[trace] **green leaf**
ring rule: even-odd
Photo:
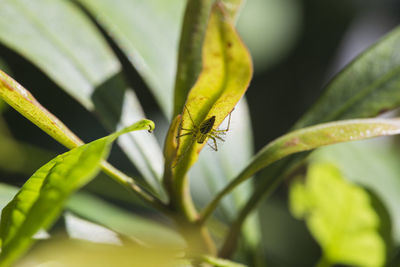
[[[398,27],[377,43],[363,53],[338,74],[328,85],[324,94],[314,106],[298,121],[294,127],[299,128],[310,125],[339,119],[362,118],[375,116],[383,112],[396,108],[400,105],[400,53],[398,52],[400,48],[400,27]]]
[[[186,108],[182,112],[182,123],[181,128],[189,129],[193,128],[193,124],[198,126],[208,118],[215,116],[214,128],[218,127],[222,122],[232,111],[248,87],[252,74],[252,65],[250,56],[247,49],[236,32],[229,17],[225,16],[225,12],[220,6],[216,5],[213,9],[209,22],[205,38],[203,49],[203,57],[202,61],[203,67],[198,79],[189,94],[186,103]],[[173,171],[177,177],[183,177],[196,160],[201,149],[206,143],[198,144],[190,135],[179,139],[179,144],[177,154],[176,166]]]
[[[48,111],[31,95],[29,91],[24,88],[9,76],[0,70],[0,97],[25,117],[36,125],[60,143],[71,149],[84,143],[73,133],[59,120],[52,114]]]
[[[311,164],[307,173],[306,183],[298,181],[293,183],[290,190],[290,205],[291,211],[295,217],[300,219],[304,218],[310,231],[322,248],[325,262],[332,264],[337,263],[360,266],[383,266],[385,259],[385,246],[383,241],[377,231],[379,224],[379,218],[371,206],[371,201],[368,194],[361,188],[345,181],[342,175],[335,165],[320,162]]]
[[[310,125],[328,121],[348,118],[367,117],[375,116],[381,112],[396,108],[400,105],[399,90],[399,69],[400,55],[398,52],[400,43],[400,28],[397,28],[379,42],[363,53],[335,77],[327,86],[327,90],[320,100],[294,125],[294,129],[300,128]],[[267,168],[263,174],[263,179],[247,203],[240,216],[237,222],[238,228],[245,217],[266,194],[271,192],[284,177],[284,172],[306,155],[300,155],[297,157],[291,157],[274,165]],[[253,167],[248,166],[242,174],[247,177],[251,174],[245,174],[246,171]],[[234,186],[228,186],[223,194],[230,191]],[[232,239],[237,230],[232,228],[231,235]]]
[[[86,108],[99,116],[101,122],[112,132],[132,124],[145,116],[139,103],[133,91],[128,89],[128,85],[122,75],[122,67],[101,34],[83,11],[70,1],[62,0],[4,0],[0,10],[0,42],[28,59]],[[159,182],[158,181],[161,176],[163,160],[160,148],[154,137],[150,135],[133,135],[129,134],[119,140],[121,147],[136,166],[148,183],[158,192]],[[77,146],[67,140],[60,140],[60,133],[53,133],[52,137],[71,148]],[[35,118],[35,114],[22,113],[30,119]],[[44,123],[48,133],[55,130]],[[27,112],[39,112],[29,108]],[[15,99],[15,105],[20,101]],[[146,144],[145,148],[142,144]]]
[[[344,142],[359,140],[381,136],[400,134],[400,119],[360,119],[358,120],[351,120],[334,122],[322,124],[305,128],[291,132],[271,142],[255,155],[249,165],[237,175],[235,179],[230,182],[204,210],[203,217],[208,217],[223,197],[230,192],[237,186],[244,181],[248,179],[258,171],[285,157],[298,152],[307,151],[323,146]],[[274,177],[276,182],[278,177]],[[268,183],[270,185],[275,183]]]
[[[182,239],[177,233],[166,227],[152,220],[126,211],[89,194],[85,193],[78,193],[73,195],[67,205],[67,209],[82,217],[94,222],[98,223],[118,233],[129,236],[142,243],[147,245],[151,244],[166,245],[172,245],[183,248],[184,244]]]
[[[174,92],[174,104],[173,117],[174,117],[181,113],[185,103],[188,93],[195,83],[202,68],[202,49],[207,25],[213,4],[216,0],[209,0],[199,1],[191,0],[187,2],[180,38],[178,61]]]
[[[312,153],[310,157],[311,160],[318,160],[331,162],[338,166],[348,180],[368,188],[379,197],[389,212],[393,231],[392,237],[397,245],[400,244],[400,215],[398,211],[398,203],[400,203],[400,164],[399,166],[400,153],[397,145],[394,140],[388,140],[388,138],[380,138],[378,139],[361,141],[335,145],[319,149]]]
[[[212,8],[213,4],[218,1],[212,0],[204,0],[200,1],[194,0],[187,1],[182,28],[179,50],[177,72],[175,83],[174,96],[174,108],[173,117],[182,112],[187,96],[197,79],[202,67],[202,48],[208,21]],[[217,3],[226,10],[225,15],[230,16],[230,20],[235,21],[237,15],[238,15],[242,0],[224,0]]]
[[[114,39],[142,77],[149,87],[165,114],[169,117],[172,113],[173,80],[176,69],[177,45],[180,25],[185,1],[177,0],[154,0],[138,1],[116,0],[78,0],[95,18],[98,22],[110,35]]]
[[[32,243],[32,236],[41,229],[50,227],[61,211],[64,203],[71,194],[91,180],[96,175],[99,170],[100,164],[107,156],[111,147],[111,143],[120,135],[130,131],[141,130],[150,130],[154,128],[154,123],[147,120],[142,120],[131,126],[106,137],[97,140],[85,145],[80,146],[55,158],[46,164],[33,174],[31,178],[25,183],[14,198],[2,211],[0,226],[0,234],[2,249],[0,256],[0,266],[8,266],[27,250]]]

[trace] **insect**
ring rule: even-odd
[[[181,137],[191,135],[196,142],[202,145],[207,139],[211,139],[213,141],[213,145],[207,143],[214,151],[218,151],[217,143],[217,139],[221,141],[226,141],[220,136],[226,134],[229,130],[231,117],[231,113],[229,113],[228,125],[226,129],[222,130],[217,130],[213,129],[215,122],[216,116],[212,116],[209,118],[203,121],[200,125],[196,125],[194,122],[188,109],[185,104],[186,110],[192,123],[192,128],[188,129],[189,128],[181,128],[181,131],[187,131],[181,134],[176,137],[177,139]]]

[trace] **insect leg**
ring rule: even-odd
[[[213,137],[220,140],[220,141],[225,142],[225,141],[226,140],[221,137],[217,135],[213,135],[212,137]]]
[[[195,125],[190,113],[186,105],[184,105],[184,106],[186,110],[193,125]]]
[[[225,133],[229,131],[231,119],[231,113],[233,112],[229,113],[228,122],[227,128],[222,130],[215,130],[216,133]]]
[[[229,131],[231,119],[231,114],[233,110],[229,113],[228,124],[226,131],[225,129],[226,132]]]
[[[213,140],[214,146],[213,146],[208,143],[207,143],[214,151],[218,151],[217,143],[215,137],[213,136],[209,136],[209,138]]]
[[[191,132],[187,132],[189,133],[180,134],[182,135],[177,135],[176,138],[179,138],[185,136],[194,134]]]

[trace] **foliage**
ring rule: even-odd
[[[399,118],[372,118],[383,112],[399,107],[400,29],[395,29],[349,64],[327,85],[324,96],[293,126],[293,130],[268,143],[251,158],[251,138],[250,119],[244,99],[240,102],[249,86],[253,71],[251,55],[234,27],[243,1],[237,0],[188,0],[185,8],[182,1],[68,0],[4,0],[0,12],[0,42],[30,61],[87,110],[96,115],[103,126],[112,134],[86,144],[59,119],[39,103],[30,92],[4,72],[0,70],[0,97],[18,112],[61,144],[71,150],[54,158],[37,170],[15,194],[15,187],[2,186],[0,193],[3,208],[0,225],[1,250],[0,266],[8,266],[22,257],[34,242],[35,234],[40,230],[50,230],[65,208],[93,223],[105,226],[114,232],[119,241],[118,245],[81,243],[73,244],[69,241],[56,242],[56,247],[74,255],[73,246],[80,246],[89,251],[106,251],[100,261],[93,258],[83,259],[68,256],[62,260],[75,266],[118,258],[121,262],[134,259],[129,251],[136,251],[137,265],[172,266],[189,265],[242,266],[225,258],[242,261],[250,265],[263,265],[265,259],[260,250],[262,231],[256,214],[252,214],[263,197],[269,195],[285,179],[298,173],[307,162],[307,152],[328,145],[377,137],[397,135],[400,131]],[[313,163],[308,170],[306,185],[296,182],[291,187],[291,208],[296,217],[305,218],[311,232],[324,251],[319,266],[342,263],[364,266],[382,266],[386,256],[391,256],[394,250],[389,242],[383,242],[379,221],[384,221],[381,213],[363,189],[345,181],[336,166]],[[100,170],[120,185],[114,199],[128,191],[131,207],[140,207],[158,218],[166,217],[174,227],[166,226],[137,214],[131,214],[86,193],[75,193],[96,177]],[[154,122],[144,119],[144,111],[135,93],[142,89],[140,84],[131,86],[129,76],[139,74],[157,102],[165,117],[170,120],[169,129],[161,134],[165,139],[163,152],[154,135],[134,130],[154,130]],[[228,116],[242,125],[228,132],[226,145],[213,155],[202,158],[200,153],[209,140],[200,140],[197,135],[216,132]],[[122,134],[117,142],[138,172],[135,177],[129,176],[106,161],[113,141]],[[189,176],[208,185],[206,203],[193,198],[196,194],[189,186]],[[28,256],[43,255],[43,250],[34,248]],[[257,185],[254,189],[244,181],[255,180]],[[154,253],[161,256],[159,260],[151,259]],[[67,223],[68,233],[75,232]],[[363,237],[372,241],[367,246]],[[205,190],[201,185],[195,191]],[[347,204],[344,199],[355,200]],[[350,208],[355,211],[347,216]],[[139,256],[141,250],[146,258]]]
[[[337,167],[328,163],[317,162],[310,164],[305,183],[297,181],[292,184],[290,192],[290,200],[291,210],[294,216],[300,219],[305,218],[308,226],[310,230],[322,248],[324,257],[321,261],[325,261],[329,263],[337,263],[361,266],[382,266],[385,255],[385,246],[378,232],[379,218],[371,206],[371,201],[366,191],[359,187],[351,184],[345,181]]]

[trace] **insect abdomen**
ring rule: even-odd
[[[213,116],[206,120],[202,123],[201,124],[199,128],[200,128],[199,130],[201,134],[205,134],[209,133],[212,129],[215,122],[215,116]],[[204,140],[203,141],[204,143]]]
[[[200,134],[197,140],[197,143],[201,144],[205,142],[204,141],[207,139],[207,135],[205,134]]]

